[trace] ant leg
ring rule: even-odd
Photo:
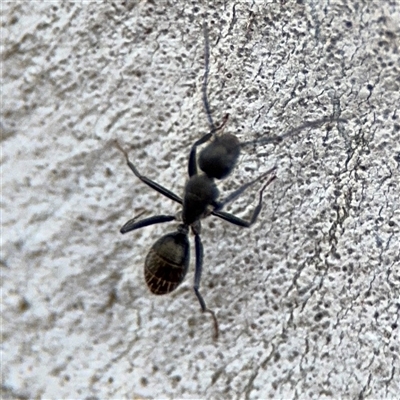
[[[120,231],[123,235],[124,234],[131,231],[155,224],[157,224],[171,221],[176,220],[176,216],[163,215],[159,215],[157,216],[150,217],[139,221],[136,221],[138,217],[135,217],[130,220],[124,224]]]
[[[277,178],[274,174],[270,178],[260,191],[258,204],[253,212],[251,219],[247,221],[227,212],[219,211],[213,211],[212,214],[233,224],[238,226],[245,227],[250,227],[257,219],[262,207],[262,195],[267,186],[274,180]]]
[[[225,199],[221,202],[216,202],[214,206],[215,206],[214,211],[217,212],[223,208],[226,204],[233,201],[243,193],[246,189],[266,176],[271,174],[272,173],[276,170],[275,166],[268,171],[260,176],[256,178],[251,181],[244,184],[232,193]],[[267,185],[272,182],[273,179],[275,179],[275,175],[268,181]]]
[[[127,163],[130,168],[139,179],[150,187],[166,197],[180,204],[182,204],[182,199],[171,191],[167,189],[146,177],[140,174],[134,165],[134,164],[127,160]]]
[[[195,271],[194,290],[200,304],[202,311],[210,313],[212,316],[214,324],[214,340],[218,340],[219,332],[218,322],[214,312],[212,310],[208,309],[202,296],[200,293],[199,288],[201,277],[203,261],[203,248],[199,233],[197,231],[193,230],[195,234],[195,239],[196,261]]]
[[[166,197],[182,205],[182,199],[171,191],[167,189],[155,182],[145,176],[141,175],[134,165],[129,159],[126,151],[122,148],[117,140],[115,140],[114,144],[124,155],[126,159],[127,164],[132,171],[142,182],[146,184],[150,187]]]

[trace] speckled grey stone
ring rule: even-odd
[[[399,47],[400,7],[398,1],[224,1],[196,2],[158,1],[6,2],[2,4],[2,270],[2,398],[74,399],[127,399],[138,398],[211,399],[326,398],[393,399],[399,397],[400,221],[400,64]],[[212,217],[203,222],[204,265],[201,290],[208,306],[216,312],[220,325],[220,340],[214,343],[210,314],[202,314],[193,290],[193,259],[184,283],[170,296],[153,296],[144,285],[143,266],[148,249],[163,234],[176,230],[175,222],[149,227],[121,236],[118,230],[127,220],[144,211],[144,216],[178,212],[180,207],[142,184],[127,167],[123,156],[111,143],[117,138],[141,173],[181,195],[187,175],[187,160],[191,144],[209,130],[201,98],[201,84],[204,71],[203,12],[207,12],[211,45],[209,97],[215,122],[231,113],[225,131],[237,134],[241,142],[283,133],[305,122],[332,115],[349,122],[333,123],[307,130],[277,145],[255,146],[243,152],[235,172],[218,186],[223,196],[276,164],[278,177],[264,195],[264,206],[257,224],[244,230]],[[226,209],[247,218],[256,204],[260,185],[255,185]]]

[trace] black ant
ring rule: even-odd
[[[181,222],[176,231],[163,236],[154,243],[146,257],[144,270],[146,283],[152,293],[160,295],[169,293],[176,289],[182,282],[188,270],[190,258],[190,249],[188,235],[190,229],[194,235],[196,259],[195,266],[194,290],[203,312],[209,312],[214,319],[215,338],[218,338],[218,324],[217,319],[213,311],[208,309],[199,289],[203,264],[203,247],[200,236],[201,230],[201,219],[213,215],[240,227],[250,227],[257,219],[262,207],[262,195],[267,186],[276,178],[275,173],[276,167],[240,187],[221,202],[218,201],[219,193],[215,183],[215,179],[222,179],[228,176],[236,166],[240,153],[241,147],[254,143],[264,144],[274,142],[279,142],[307,127],[319,126],[324,123],[332,120],[326,118],[312,122],[308,122],[281,136],[240,143],[235,135],[224,133],[217,136],[216,132],[222,129],[226,123],[228,115],[224,119],[221,125],[216,127],[212,119],[207,94],[207,86],[209,67],[209,43],[207,26],[204,22],[205,54],[205,72],[202,87],[203,101],[211,130],[193,144],[189,155],[188,168],[189,179],[185,187],[183,199],[174,193],[150,179],[140,174],[136,167],[129,159],[127,154],[116,141],[116,145],[125,156],[128,166],[141,181],[164,196],[182,205]],[[225,205],[235,199],[250,186],[268,176],[270,176],[260,191],[258,203],[249,221],[243,219],[221,210]],[[157,215],[140,220],[136,217],[128,221],[120,230],[122,234],[151,225],[173,221],[179,218],[171,215]],[[197,146],[208,144],[197,157]],[[199,167],[202,173],[197,173]]]
[[[199,290],[203,261],[203,246],[200,238],[201,228],[200,220],[211,214],[241,227],[250,227],[256,220],[261,210],[263,192],[266,188],[276,177],[273,173],[277,167],[274,167],[262,175],[240,187],[221,202],[217,201],[219,194],[214,179],[222,179],[230,174],[235,166],[240,153],[240,144],[236,136],[229,134],[214,136],[213,140],[200,152],[197,163],[196,158],[196,147],[210,140],[214,132],[210,132],[192,146],[188,163],[189,179],[185,187],[183,200],[174,193],[139,173],[134,164],[130,161],[126,153],[116,141],[116,146],[124,153],[128,165],[135,175],[143,182],[160,193],[183,206],[181,217],[182,223],[178,226],[177,231],[165,235],[154,243],[145,260],[145,280],[151,292],[160,295],[169,293],[176,289],[182,282],[188,270],[190,258],[188,234],[190,228],[195,237],[195,248],[196,256],[194,290],[203,312],[208,312],[213,316],[215,332],[214,337],[218,338],[218,323],[214,312],[207,307]],[[221,211],[224,205],[235,199],[250,186],[268,175],[271,175],[261,190],[259,196],[259,201],[249,221],[247,221],[229,213]],[[158,215],[137,221],[137,216],[129,221],[119,230],[123,234],[146,226],[176,220],[177,216],[167,215]],[[197,164],[203,173],[198,174]]]

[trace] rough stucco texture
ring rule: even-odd
[[[319,398],[399,398],[400,219],[399,192],[400,160],[400,7],[398,1],[233,1],[203,3],[176,1],[55,2],[2,2],[3,79],[2,88],[2,318],[2,398],[83,399],[128,398],[210,398],[214,399]],[[143,279],[143,261],[152,243],[160,236],[177,228],[175,223],[152,226],[121,236],[118,228],[135,215],[175,214],[181,207],[142,184],[127,167],[123,155],[112,144],[117,138],[141,172],[182,196],[191,144],[209,130],[200,94],[204,69],[204,42],[202,26],[206,14],[210,30],[210,73],[209,96],[214,119],[219,122],[227,112],[231,114],[224,132],[235,133],[242,142],[281,134],[305,122],[331,116],[337,121],[303,131],[276,145],[255,145],[243,151],[233,175],[219,184],[221,197],[275,165],[278,178],[264,195],[264,207],[256,224],[247,230],[212,217],[204,220],[202,238],[205,249],[202,291],[209,307],[217,313],[221,337],[214,343],[211,316],[202,313],[192,290],[193,260],[185,282],[170,296],[152,296]],[[249,218],[262,183],[255,184],[226,210]]]

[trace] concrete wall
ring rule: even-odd
[[[3,79],[2,88],[2,312],[3,316],[2,399],[204,398],[209,399],[324,398],[395,398],[399,396],[400,218],[400,126],[399,117],[400,95],[400,7],[397,1],[232,1],[203,3],[176,1],[8,2],[2,4]],[[225,132],[235,133],[242,142],[281,134],[305,122],[327,117],[347,119],[304,130],[279,144],[245,148],[233,174],[219,185],[221,197],[275,165],[278,177],[264,195],[264,207],[255,226],[244,230],[213,217],[204,220],[202,238],[205,249],[202,292],[208,306],[216,312],[220,326],[220,339],[214,343],[211,316],[202,313],[192,290],[194,259],[185,282],[172,295],[156,297],[147,290],[143,275],[144,259],[154,240],[177,227],[172,223],[149,227],[121,236],[118,228],[135,215],[175,214],[181,207],[142,184],[127,167],[122,153],[112,145],[117,138],[141,173],[182,195],[187,173],[187,159],[192,143],[209,130],[200,92],[204,69],[203,14],[207,14],[211,49],[209,95],[213,116],[217,122],[230,112]],[[249,218],[262,184],[255,184],[226,210]]]

